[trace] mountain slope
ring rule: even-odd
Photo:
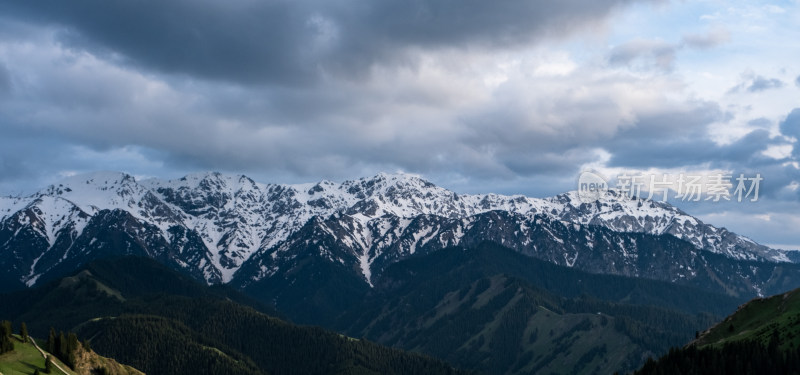
[[[430,354],[461,366],[493,374],[556,373],[610,373],[638,368],[647,357],[663,353],[671,346],[686,342],[694,332],[711,324],[714,318],[699,311],[729,312],[739,301],[725,296],[658,282],[603,275],[594,275],[532,259],[492,244],[487,243],[472,249],[451,248],[425,255],[418,255],[392,265],[376,282],[374,294],[366,296],[363,302],[347,310],[338,320],[342,330],[352,335],[363,336],[385,344]]]
[[[461,374],[443,362],[419,355],[388,348],[363,340],[352,339],[326,330],[292,325],[234,300],[244,298],[234,291],[203,286],[149,259],[122,258],[93,263],[73,276],[54,281],[44,286],[0,297],[5,303],[0,305],[0,315],[30,322],[31,332],[45,332],[49,326],[76,331],[80,336],[91,338],[93,348],[98,352],[131,364],[149,373],[170,374],[257,374],[274,373],[287,374],[374,373],[415,374],[420,373]]]
[[[513,249],[525,255],[552,263],[595,273],[623,275],[671,282],[744,297],[783,291],[800,285],[800,266],[795,264],[737,260],[726,256],[696,249],[689,243],[668,234],[620,233],[598,226],[570,224],[537,214],[531,218],[503,211],[492,211],[462,219],[449,219],[438,216],[424,215],[405,220],[387,216],[377,225],[364,227],[348,214],[335,214],[326,219],[311,219],[303,229],[294,233],[273,252],[258,252],[238,270],[231,284],[257,296],[281,284],[284,291],[296,284],[307,282],[310,276],[300,270],[311,262],[342,271],[338,280],[357,277],[361,264],[355,255],[360,251],[359,238],[374,238],[375,245],[367,252],[371,258],[371,279],[376,279],[390,264],[415,254],[427,254],[452,246],[474,247],[485,241],[492,241]],[[360,287],[356,285],[350,288],[357,294]]]
[[[699,270],[717,267],[706,260],[708,253],[741,262],[788,262],[787,254],[757,244],[744,237],[710,226],[665,203],[625,198],[612,191],[590,205],[579,201],[573,192],[546,199],[491,194],[481,195],[459,195],[411,175],[379,175],[339,184],[327,181],[297,185],[260,184],[246,177],[214,173],[198,174],[168,181],[154,179],[139,181],[123,173],[102,172],[72,177],[28,197],[0,198],[0,266],[8,270],[2,287],[7,290],[59,278],[94,259],[120,255],[145,255],[210,284],[233,282],[238,288],[286,274],[309,244],[324,242],[324,246],[315,246],[318,262],[339,263],[368,285],[390,264],[416,253],[490,240],[543,260],[595,272],[650,278],[674,282],[704,283],[703,278],[693,281]],[[761,295],[771,290],[770,278],[763,279],[743,263],[731,263],[711,280],[718,286],[735,295]],[[636,242],[644,235],[678,238],[669,248]]]
[[[718,324],[703,333],[691,344],[699,347],[712,346],[717,346],[727,343],[739,341],[757,341],[767,346],[776,334],[781,349],[796,348],[800,347],[800,288],[767,298],[757,298],[739,307],[736,312]]]
[[[13,317],[16,321],[27,321],[32,332],[41,336],[46,334],[49,327],[53,326],[68,330],[92,318],[118,315],[126,311],[125,304],[131,300],[151,298],[162,295],[178,296],[190,298],[221,299],[252,307],[261,312],[276,315],[275,309],[257,302],[226,286],[206,286],[149,258],[141,257],[126,257],[94,261],[72,276],[65,277],[34,288],[2,295],[2,299],[5,303],[0,304],[0,316]]]
[[[754,374],[787,374],[800,372],[800,288],[768,298],[755,299],[741,306],[735,313],[706,331],[684,348],[671,350],[668,354],[656,361],[650,360],[635,374],[688,373],[731,373]]]

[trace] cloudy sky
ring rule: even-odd
[[[800,248],[800,63],[800,1],[630,0],[314,0],[22,1],[0,1],[0,195],[28,194],[67,175],[96,170],[124,171],[140,177],[176,178],[191,172],[212,170],[246,174],[261,182],[306,182],[327,179],[339,181],[384,171],[417,173],[440,185],[462,193],[498,192],[543,197],[574,189],[579,172],[590,168],[612,178],[621,173],[706,173],[711,171],[762,176],[759,202],[699,203],[685,206],[690,213],[765,243],[787,248]]]

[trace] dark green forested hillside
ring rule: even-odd
[[[732,315],[703,333],[686,347],[681,349],[674,349],[657,361],[648,361],[637,374],[774,374],[800,374],[800,288],[786,293],[762,299],[756,299],[743,305]]]
[[[223,286],[208,287],[199,283],[148,258],[128,257],[113,259],[99,260],[91,263],[72,276],[63,278],[39,287],[1,296],[6,303],[0,304],[0,316],[13,317],[17,320],[29,322],[29,327],[34,335],[45,336],[50,326],[69,328],[84,322],[88,318],[107,316],[113,316],[121,311],[128,301],[139,298],[163,295],[220,299],[228,300],[252,307],[269,315],[278,315],[271,307],[257,302],[230,288]]]
[[[147,369],[146,362],[162,363],[168,358],[137,358],[129,353],[141,353],[148,356],[161,355],[159,348],[142,348],[152,341],[147,337],[160,336],[165,338],[154,342],[174,340],[203,349],[189,354],[215,352],[219,357],[226,356],[248,367],[275,374],[314,374],[357,373],[394,374],[439,373],[458,373],[444,363],[421,356],[383,347],[367,341],[350,338],[318,328],[296,326],[266,315],[248,307],[222,300],[168,296],[130,302],[127,313],[113,319],[99,319],[80,326],[79,332],[92,338],[94,345],[105,350],[107,354]],[[183,357],[183,351],[179,351],[170,357]],[[169,334],[164,332],[168,326]],[[211,371],[205,373],[224,373]]]
[[[326,288],[323,299],[318,293],[281,296],[281,313],[292,319],[300,306],[317,311],[313,314],[301,314],[303,319],[313,316],[329,315],[318,323],[348,336],[318,328],[300,327],[277,318],[275,310],[227,287],[207,287],[146,258],[126,258],[94,262],[74,275],[34,289],[2,296],[0,316],[30,323],[32,333],[44,336],[51,325],[90,338],[96,351],[151,373],[285,374],[374,373],[456,373],[449,364],[490,374],[564,373],[589,374],[638,369],[650,357],[659,357],[672,347],[684,344],[743,302],[732,297],[664,282],[588,273],[533,259],[491,242],[472,248],[452,248],[413,257],[391,265],[374,280],[375,287],[357,297],[343,295],[352,289]],[[316,283],[321,274],[336,287],[337,269],[329,269],[327,273],[311,272],[303,274]],[[254,296],[269,302],[270,292],[263,290]],[[421,353],[412,354],[380,345]]]
[[[430,354],[460,366],[492,373],[608,373],[637,369],[648,357],[663,354],[672,346],[681,345],[717,320],[713,313],[733,310],[739,301],[730,297],[660,282],[586,273],[529,258],[497,245],[486,243],[474,249],[451,248],[402,261],[388,268],[376,283],[376,292],[360,306],[342,315],[339,320],[340,328],[353,336],[363,336],[381,343]]]
[[[0,297],[9,303],[0,305],[0,316],[31,322],[31,332],[43,333],[52,325],[61,330],[74,330],[82,337],[89,338],[97,353],[115,358],[149,373],[162,374],[412,374],[428,373],[454,374],[459,372],[443,362],[417,354],[403,352],[363,340],[350,338],[318,328],[296,326],[266,314],[254,307],[233,301],[245,298],[232,291],[213,289],[194,283],[150,260],[125,258],[111,261],[97,262],[75,275],[33,290]]]

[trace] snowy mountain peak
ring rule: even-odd
[[[88,213],[94,213],[102,209],[134,209],[143,196],[147,194],[148,190],[137,183],[134,177],[125,173],[104,171],[70,176],[36,193],[33,197],[59,197],[73,203]]]
[[[580,222],[584,224],[599,224],[599,221],[609,222],[620,218],[633,219],[643,226],[649,218],[661,218],[661,226],[646,229],[642,227],[617,228],[617,230],[638,232],[643,231],[652,232],[656,234],[662,234],[674,220],[679,219],[690,220],[695,226],[700,222],[679,209],[667,203],[635,197],[629,197],[615,190],[608,190],[595,201],[591,202],[584,202],[579,197],[578,192],[573,191],[544,199],[560,210],[558,215],[563,218]]]
[[[54,185],[59,185],[72,186],[81,184],[103,186],[118,184],[125,182],[134,183],[136,182],[135,178],[129,174],[123,172],[107,171],[98,171],[72,175],[64,178]]]
[[[758,244],[746,237],[732,233],[724,228],[718,228],[708,224],[667,203],[636,197],[629,197],[613,189],[604,193],[597,201],[586,203],[580,200],[576,191],[570,192],[546,199],[556,210],[551,212],[561,219],[582,224],[601,226],[620,232],[648,233],[657,235],[669,234],[688,242],[700,249],[722,254],[736,259],[755,260],[767,260],[781,262],[789,262],[785,252],[769,248]]]
[[[164,180],[153,178],[141,181],[141,184],[151,189],[166,188],[171,188],[176,189],[180,188],[191,189],[219,190],[234,191],[244,188],[250,189],[256,186],[256,182],[244,175],[239,175],[223,174],[219,172],[207,172],[190,174],[183,177],[172,180]]]
[[[370,178],[363,178],[360,180],[376,180],[399,181],[419,181],[428,182],[423,179],[421,175],[399,171],[393,173],[383,172],[379,172],[374,176]]]
[[[491,212],[503,213],[504,220],[519,220],[516,230],[502,230],[502,236],[528,236],[543,218],[575,232],[587,225],[624,233],[670,234],[689,243],[697,249],[718,253],[737,259],[787,261],[785,254],[757,244],[746,238],[707,224],[666,203],[626,198],[612,189],[594,203],[581,203],[575,191],[544,199],[493,194],[461,195],[436,185],[416,175],[401,173],[380,173],[375,176],[338,183],[329,181],[291,185],[258,183],[246,176],[213,172],[192,174],[174,180],[148,179],[140,181],[125,173],[98,172],[70,177],[27,198],[0,198],[0,232],[10,238],[22,233],[22,227],[30,227],[30,236],[40,237],[40,242],[20,237],[19,241],[38,244],[40,253],[54,254],[57,247],[66,255],[74,244],[97,246],[97,252],[112,245],[98,242],[83,231],[93,219],[123,220],[112,227],[132,237],[147,235],[147,239],[130,240],[132,244],[158,244],[160,254],[209,282],[229,282],[240,268],[257,254],[279,259],[297,233],[307,225],[349,248],[368,281],[374,259],[398,259],[432,243],[458,245],[469,230],[475,235],[474,218],[482,214],[489,221],[481,231],[495,231]],[[29,281],[48,269],[35,257],[18,264],[21,279]],[[43,259],[58,264],[60,258],[48,254]],[[517,238],[521,246],[530,246],[532,239]],[[262,275],[269,274],[269,266],[252,271]],[[552,230],[543,227],[543,233],[556,236]],[[574,264],[574,255],[563,257]]]
[[[402,173],[389,174],[387,173],[380,173],[375,176],[368,178],[346,181],[342,185],[351,194],[367,196],[374,196],[380,194],[389,194],[399,192],[408,192],[432,189],[445,190],[423,179],[417,175]]]
[[[118,172],[95,172],[91,173],[73,175],[65,178],[56,183],[49,186],[38,193],[40,195],[61,195],[75,191],[88,192],[93,191],[113,189],[136,183],[135,178],[127,174]]]

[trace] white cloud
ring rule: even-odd
[[[774,159],[781,160],[791,157],[792,151],[794,146],[790,144],[785,145],[774,145],[769,147],[763,151],[763,155],[770,157]]]

